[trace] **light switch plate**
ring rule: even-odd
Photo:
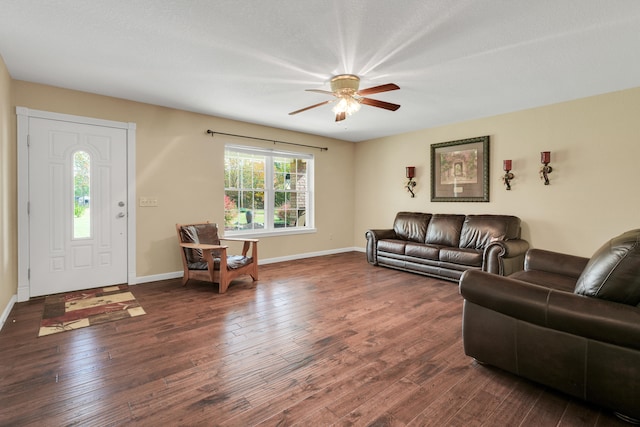
[[[139,202],[139,206],[142,207],[157,207],[158,205],[158,201],[157,197],[140,197]]]

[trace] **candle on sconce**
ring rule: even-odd
[[[409,166],[407,167],[406,168],[406,177],[410,179],[415,177],[415,167],[413,166]]]
[[[504,171],[510,171],[512,168],[512,160],[504,160],[503,163],[503,167]]]
[[[541,153],[541,163],[546,164],[550,163],[550,152],[548,151],[544,151],[542,152]]]

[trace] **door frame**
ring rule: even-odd
[[[30,289],[29,271],[30,265],[29,211],[29,154],[28,150],[29,118],[37,118],[70,122],[74,123],[123,129],[126,131],[127,151],[127,276],[128,284],[136,284],[136,184],[135,156],[136,150],[136,124],[129,122],[121,122],[36,110],[18,106],[16,110],[17,120],[17,155],[18,177],[17,195],[18,209],[18,281],[17,298],[18,302],[29,300],[31,294]]]

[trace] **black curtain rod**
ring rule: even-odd
[[[261,138],[228,133],[219,132],[208,129],[206,133],[213,136],[216,134],[228,136],[244,138],[264,141],[282,144],[306,147],[309,148],[319,149],[321,151],[328,151],[328,147],[322,147],[302,144],[289,142],[281,141],[270,139]]]

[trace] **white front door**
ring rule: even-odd
[[[36,296],[123,283],[127,283],[127,130],[118,128],[31,117],[29,121],[28,167],[29,197],[29,268],[30,296]]]

